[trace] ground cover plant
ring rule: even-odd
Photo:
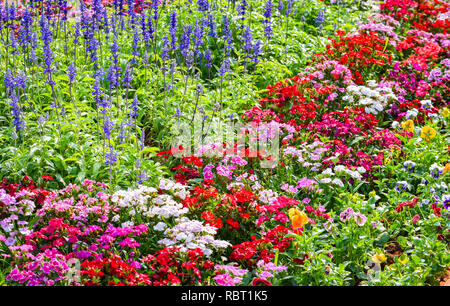
[[[449,47],[450,4],[442,0],[387,0],[377,4],[368,1],[330,0],[154,1],[53,1],[4,2],[0,6],[0,104],[0,285],[153,286],[192,285],[234,286],[283,285],[438,285],[450,268],[449,243],[450,172]],[[236,138],[222,137],[221,130],[236,132]],[[187,133],[197,140],[179,138]]]

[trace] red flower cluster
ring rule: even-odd
[[[152,285],[152,282],[147,274],[137,272],[135,267],[123,261],[118,254],[108,253],[113,258],[107,258],[97,259],[90,261],[86,260],[81,265],[82,283],[87,286],[99,286],[103,285],[114,286],[129,286],[148,285]]]
[[[42,204],[47,197],[53,193],[49,191],[44,189],[39,188],[35,188],[33,180],[27,176],[25,176],[20,184],[8,184],[8,182],[5,178],[0,185],[0,189],[4,190],[11,196],[15,196],[19,191],[26,190],[30,192],[32,197],[30,200],[34,201],[38,206],[42,205]],[[4,207],[4,204],[0,202],[0,207]]]
[[[285,251],[289,246],[294,237],[284,237],[289,233],[293,233],[287,228],[282,226],[278,226],[268,232],[267,232],[265,236],[259,239],[252,238],[252,240],[243,242],[233,246],[233,250],[229,257],[231,261],[232,259],[250,268],[254,268],[259,260],[263,260],[266,263],[271,261],[274,257],[273,249],[277,249],[281,252]]]
[[[155,272],[152,276],[154,286],[183,285],[205,285],[201,270],[205,273],[209,272],[213,273],[214,265],[210,260],[206,260],[203,252],[199,249],[193,249],[188,251],[187,254],[178,252],[179,248],[175,247],[170,248],[165,248],[152,255],[148,255],[141,261]]]
[[[404,207],[414,208],[417,203],[419,199],[417,197],[410,201],[407,201],[399,203],[397,207],[395,209],[396,212],[399,213],[402,211],[403,211]]]

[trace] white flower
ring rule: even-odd
[[[407,120],[408,119],[415,118],[418,114],[418,110],[414,108],[412,109],[411,109],[407,111],[405,116]]]
[[[164,231],[167,226],[167,224],[163,222],[160,222],[154,226],[154,230],[159,231]]]
[[[346,167],[342,165],[339,165],[335,167],[334,170],[336,173],[340,172],[344,172],[348,169]]]
[[[344,185],[342,181],[338,178],[334,178],[336,179],[333,179],[332,183],[337,185],[341,187],[344,187]]]
[[[127,227],[135,225],[133,224],[135,223],[131,221],[127,221],[123,223],[122,224],[121,226],[123,227]]]
[[[367,85],[370,87],[376,88],[378,85],[377,81],[373,80],[369,80],[368,82],[367,80]]]
[[[178,233],[175,238],[176,240],[181,241],[185,240],[187,237],[187,235],[183,232],[179,233]]]

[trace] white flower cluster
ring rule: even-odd
[[[302,148],[297,148],[293,146],[288,146],[283,149],[283,156],[288,158],[293,159],[302,164],[303,168],[314,166],[312,167],[316,168],[322,165],[318,162],[322,160],[322,153],[327,151],[324,144],[319,141],[314,141],[316,142],[306,145],[302,145]]]
[[[162,179],[161,178],[159,187],[161,190],[172,191],[173,195],[177,197],[178,197],[182,200],[183,200],[190,194],[187,190],[185,185],[171,181],[171,180]]]
[[[362,174],[366,172],[366,169],[363,167],[359,167],[355,170],[348,169],[348,168],[342,165],[336,165],[332,171],[332,168],[328,168],[320,173],[321,179],[319,180],[321,184],[322,183],[328,184],[330,183],[337,186],[344,187],[344,185],[343,181],[339,178],[333,176],[339,176],[345,173],[346,174],[353,179],[359,181],[363,179]]]
[[[138,213],[141,216],[149,218],[162,218],[179,217],[188,212],[188,209],[183,207],[182,203],[176,202],[170,194],[158,194],[155,188],[144,186],[140,186],[139,188],[134,190],[130,189],[126,191],[122,190],[117,192],[112,196],[111,201],[121,208],[129,208],[129,215],[134,216]],[[187,192],[184,186],[170,181],[162,181],[160,188],[166,190],[171,190],[174,194],[176,196],[182,199],[186,198]],[[120,219],[119,213],[111,219],[116,222]]]
[[[279,194],[276,192],[272,190],[268,189],[264,189],[259,192],[258,197],[260,201],[266,204],[270,204],[274,201],[279,197]]]
[[[155,230],[164,230],[164,234],[168,237],[158,241],[158,243],[167,247],[174,246],[181,247],[180,252],[185,252],[191,249],[200,248],[205,255],[209,256],[213,253],[213,249],[224,248],[231,246],[229,242],[221,240],[217,240],[213,237],[217,232],[216,228],[212,226],[203,224],[203,222],[196,220],[191,220],[185,216],[177,220],[177,224],[171,228],[164,229],[165,226],[159,223],[155,226]]]
[[[396,96],[392,91],[391,87],[377,87],[377,83],[371,80],[367,82],[369,87],[363,86],[359,86],[351,85],[347,87],[347,93],[342,99],[352,104],[356,104],[364,107],[366,113],[370,113],[375,115],[383,111],[390,102],[398,100]]]

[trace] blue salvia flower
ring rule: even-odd
[[[68,68],[67,70],[70,82],[73,83],[75,81],[76,77],[76,68],[74,64],[72,63],[71,63]]]
[[[183,116],[183,114],[178,106],[175,113],[176,114],[172,116],[178,118],[179,118]]]
[[[155,22],[155,26],[156,25],[160,15],[159,12],[159,7],[160,1],[156,0],[151,2],[151,7],[153,10],[153,15],[152,17]],[[162,1],[164,5],[165,2],[166,1]]]
[[[146,172],[144,168],[139,176],[140,180],[137,182],[142,185],[143,183],[143,182],[147,181],[148,177]]]
[[[109,116],[105,115],[104,114],[103,122],[103,126],[104,134],[106,139],[111,139],[111,133],[114,127],[114,123],[111,120]]]
[[[96,77],[95,80],[93,87],[93,91],[94,99],[98,108],[100,108],[100,107],[102,100],[102,94],[103,94],[100,86],[99,77]]]
[[[95,36],[91,33],[89,41],[88,39],[88,44],[87,49],[90,54],[91,63],[93,63],[94,70],[98,71],[99,66],[97,52],[99,45],[98,41]]]
[[[246,0],[242,0],[241,4],[239,6],[238,4],[237,11],[239,16],[242,16],[241,19],[243,22],[245,19],[246,10],[248,6],[248,4]]]
[[[149,39],[152,40],[153,40],[155,31],[155,27],[153,25],[153,19],[151,15],[149,13],[147,24],[147,32],[146,30]]]
[[[30,47],[30,59],[29,59],[32,63],[36,63],[37,61],[36,53],[37,41],[37,34],[33,32],[32,39]]]
[[[259,63],[260,62],[258,58],[262,51],[261,46],[262,46],[262,42],[263,41],[259,40],[253,45],[253,57],[252,59],[255,64],[255,65]]]
[[[211,15],[208,15],[208,25],[210,29],[210,36],[213,38],[218,38],[217,34],[216,33],[216,26],[215,21],[213,15],[209,14]]]
[[[203,12],[208,11],[209,9],[209,5],[208,0],[199,0],[197,1],[198,7],[198,11]]]
[[[107,111],[107,109],[111,107],[111,106],[107,97],[105,95],[102,100],[98,105],[102,110],[101,111],[102,114],[105,115],[106,115]]]
[[[290,14],[292,10],[292,5],[294,0],[288,0],[287,8],[286,8],[285,12],[285,16],[288,17],[289,17]]]
[[[17,50],[18,45],[17,44],[16,36],[13,31],[10,36],[11,40],[9,45],[7,46],[12,48],[11,53],[13,55],[18,55],[20,54],[19,50]]]
[[[243,46],[243,47],[246,52],[246,58],[251,48],[252,50],[252,37],[250,28],[247,26],[246,25],[242,36]]]
[[[111,50],[111,56],[113,60],[114,65],[118,65],[118,59],[119,55],[118,54],[118,49],[117,38],[114,34],[113,40],[113,44]]]
[[[113,0],[113,6],[115,13],[117,13],[119,9],[119,0]]]
[[[173,11],[170,16],[170,23],[169,27],[171,39],[171,50],[175,50],[176,48],[176,43],[177,39],[176,35],[177,25],[177,15],[175,11]]]
[[[113,165],[117,163],[117,154],[115,152],[113,147],[111,146],[109,146],[109,153],[106,154],[105,164],[108,165]]]
[[[106,78],[110,85],[110,88],[116,88],[118,85],[118,79],[116,73],[116,69],[114,63],[111,63],[111,64],[108,69],[108,71],[106,77]]]
[[[315,23],[320,26],[321,25],[323,24],[325,20],[325,16],[324,11],[323,12],[322,10],[318,12],[318,16],[315,19]]]
[[[132,53],[133,57],[131,61],[130,62],[131,65],[137,65],[138,63],[136,59],[136,57],[140,57],[140,53],[138,47],[138,43],[140,40],[139,34],[137,28],[134,29],[133,42],[133,49]]]
[[[103,28],[105,35],[106,33],[105,39],[108,40],[109,38],[110,29],[108,21],[108,14],[106,10],[107,9],[103,9]]]
[[[140,23],[141,27],[141,31],[142,39],[145,43],[145,44],[148,49],[149,43],[149,35],[146,23],[146,17],[144,9],[141,13],[141,21]]]
[[[8,18],[9,18],[9,21],[12,21],[16,19],[16,10],[13,2],[10,7]]]
[[[134,20],[136,17],[135,9],[134,8],[134,0],[127,0],[128,11],[128,15],[131,20],[131,23],[134,27]]]
[[[14,89],[15,87],[15,80],[10,70],[7,70],[4,77],[4,84],[6,88]]]
[[[132,88],[131,83],[131,82],[133,79],[132,72],[130,66],[127,66],[126,70],[125,71],[125,75],[122,81],[122,85],[123,87]]]
[[[194,36],[193,40],[195,47],[196,53],[200,52],[198,51],[200,47],[203,43],[203,28],[201,22],[200,24],[196,18],[193,34],[194,34]]]
[[[270,19],[272,16],[273,5],[272,0],[268,0],[266,3],[266,4],[264,12],[264,16],[266,19]]]
[[[111,28],[112,32],[114,35],[115,37],[117,34],[117,25],[116,14],[111,14]]]
[[[223,28],[223,34],[225,42],[226,42],[224,47],[226,56],[229,57],[230,55],[230,53],[233,48],[233,43],[232,45],[233,40],[233,36],[231,31],[229,27],[229,21],[228,16],[225,15],[224,17]]]
[[[170,69],[169,71],[172,76],[174,74],[176,69],[175,70],[176,66],[176,63],[174,59],[171,63]]]
[[[191,67],[194,61],[194,53],[192,51],[188,51],[186,57],[186,67],[189,68]]]
[[[190,43],[191,30],[191,26],[189,25],[184,27],[182,34],[180,38],[180,43],[179,48],[181,53],[185,58],[187,55],[187,53],[189,49]]]
[[[22,45],[31,43],[32,36],[31,38],[32,31],[33,19],[30,13],[28,7],[23,15],[21,21],[23,27],[21,31],[20,30],[21,38],[21,43]]]
[[[163,44],[161,52],[161,58],[164,64],[168,59],[169,61],[169,52],[168,41],[168,37],[166,36],[164,36],[163,40]]]
[[[16,95],[15,90],[12,90],[10,96],[11,100],[10,105],[12,110],[13,118],[14,116],[13,123],[13,124],[19,134],[21,130],[25,127],[25,123],[22,119],[21,110],[20,111],[19,101]]]
[[[140,137],[140,151],[142,151],[144,149],[145,145],[145,131],[146,130],[142,129]]]
[[[43,16],[41,19],[41,40],[43,41],[44,51],[44,55],[43,53],[45,67],[44,68],[44,74],[48,73],[50,74],[54,69],[52,68],[53,56],[50,45],[52,40],[52,35],[49,29],[48,24],[45,20]],[[50,85],[55,84],[54,83],[49,76],[49,81],[48,81]]]
[[[125,129],[126,123],[124,122],[122,122],[120,126],[120,132],[118,136],[120,140],[120,144],[123,144],[125,139],[129,138],[128,137],[126,134],[126,130]]]
[[[24,89],[26,88],[26,84],[28,80],[28,76],[24,74],[22,74],[17,75],[14,81],[15,81],[15,88],[19,88]]]
[[[282,15],[283,7],[284,9],[284,4],[282,0],[278,0],[278,10],[280,14],[281,15]]]
[[[92,17],[94,22],[95,30],[98,30],[98,25],[102,23],[103,11],[101,0],[93,0],[92,2],[93,12]]]
[[[264,14],[265,20],[264,18],[263,22],[265,25],[265,37],[268,39],[266,40],[270,40],[272,35],[273,35],[271,24],[271,18],[273,7],[273,5],[272,0],[269,0],[266,2]]]
[[[225,59],[222,64],[218,71],[220,76],[221,76],[221,81],[222,81],[224,77],[227,72],[231,72],[230,68],[230,64],[228,60],[229,59]]]
[[[208,67],[212,67],[212,63],[213,59],[211,52],[209,48],[207,48],[207,50],[205,52],[204,57],[206,61],[206,62],[205,66]]]
[[[138,110],[139,104],[139,102],[137,98],[137,96],[136,94],[131,105],[130,119],[131,118],[136,119],[138,117],[138,113],[139,109]]]
[[[74,32],[74,36],[73,43],[75,46],[79,44],[79,38],[81,34],[80,31],[80,22],[77,22],[74,26],[75,30]]]
[[[81,28],[84,33],[86,31],[90,29],[89,23],[90,25],[90,20],[85,3],[83,2],[85,1],[80,1],[80,18]]]

